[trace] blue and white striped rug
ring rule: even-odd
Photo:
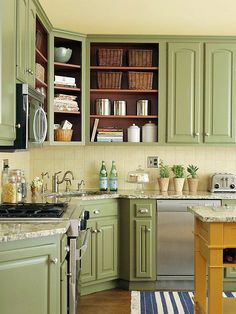
[[[193,299],[193,292],[175,292],[159,291],[155,292],[145,291],[140,292],[138,291],[131,291],[131,314],[190,314],[194,314]],[[236,297],[236,292],[224,292],[223,295],[225,297]]]

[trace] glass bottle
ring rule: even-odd
[[[25,177],[24,170],[21,170],[21,183],[22,195],[22,199],[26,199],[27,195],[27,185]]]
[[[100,191],[107,191],[108,189],[108,174],[106,168],[105,163],[106,162],[102,161],[102,164],[99,175],[99,185]]]
[[[109,177],[109,185],[110,191],[114,192],[118,190],[118,176],[117,172],[116,165],[115,161],[112,161],[112,165]]]
[[[21,170],[19,169],[14,169],[10,171],[10,175],[16,177],[16,202],[19,203],[17,202],[22,202],[22,192],[21,175]]]
[[[1,180],[2,189],[1,198],[1,202],[4,202],[3,197],[4,199],[3,192],[3,188],[6,183],[7,183],[8,179],[9,172],[8,170],[9,168],[8,161],[4,160],[2,173]]]

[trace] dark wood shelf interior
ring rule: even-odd
[[[41,79],[36,78],[36,86],[39,87],[43,87],[47,88],[47,86],[48,88],[47,83],[44,83],[46,82],[39,80]]]
[[[69,39],[57,37],[55,37],[54,42],[54,47],[63,47],[72,49],[72,54],[70,60],[66,63],[54,62],[54,74],[56,75],[75,78],[76,87],[58,86],[54,86],[54,94],[62,93],[66,95],[72,95],[77,97],[76,101],[78,102],[79,112],[62,111],[56,110],[54,112],[54,123],[62,124],[60,123],[64,120],[67,120],[73,124],[73,130],[72,141],[82,141],[81,132],[81,85],[81,64],[82,60],[81,51],[81,42],[76,40]]]
[[[127,131],[128,127],[135,123],[140,128],[149,121],[158,124],[158,93],[159,61],[159,48],[158,44],[148,43],[91,43],[90,50],[90,120],[90,135],[92,131],[95,118],[99,119],[99,128],[108,127],[113,127],[122,128],[124,133],[124,141],[127,141]],[[123,49],[122,66],[100,66],[98,60],[98,52],[99,48],[119,49]],[[99,71],[122,72],[121,89],[98,89],[97,74]],[[151,72],[153,75],[152,89],[129,89],[128,74],[129,71]],[[128,53],[130,49],[137,49],[152,50],[152,65],[147,67],[137,66],[129,66]],[[111,115],[105,116],[96,115],[96,99],[107,98],[111,101]],[[113,116],[113,100],[126,100],[126,116]],[[149,116],[137,116],[137,101],[142,99],[149,100]]]

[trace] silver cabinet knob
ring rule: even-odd
[[[66,245],[65,247],[65,251],[68,252],[70,251],[70,249],[69,245]]]
[[[72,277],[72,273],[70,272],[68,273],[67,274],[68,277]]]
[[[148,209],[144,208],[140,208],[139,212],[142,213],[148,213]]]
[[[102,232],[102,229],[97,229],[97,232],[100,233]]]
[[[21,124],[19,123],[14,126],[19,129],[20,127],[21,129]]]
[[[196,131],[195,136],[199,136],[199,132],[197,132]]]
[[[51,261],[51,263],[56,264],[58,263],[58,258],[52,258]]]
[[[90,232],[94,233],[97,233],[98,231],[95,229]]]
[[[209,136],[210,135],[207,131],[205,134],[205,136]]]
[[[93,213],[97,215],[100,214],[100,210],[95,209],[94,211],[93,209]]]
[[[146,228],[147,233],[148,232],[151,232],[151,229],[150,228]]]

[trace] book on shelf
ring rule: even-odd
[[[99,119],[97,118],[95,118],[93,126],[93,128],[91,136],[91,142],[94,142],[97,129],[99,121]]]

